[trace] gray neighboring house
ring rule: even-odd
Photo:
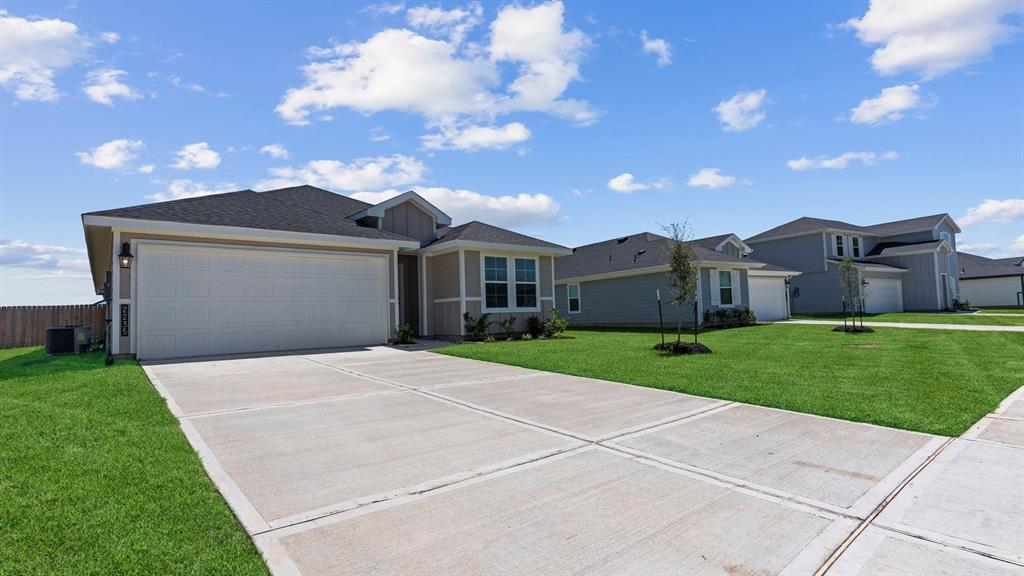
[[[554,259],[571,252],[568,248],[480,222],[453,226],[449,216],[412,191],[373,205],[311,186],[299,186],[262,192],[249,190],[86,213],[82,217],[93,282],[98,295],[109,285],[113,316],[111,349],[114,354],[150,359],[380,344],[388,341],[398,324],[409,323],[419,335],[456,339],[464,335],[462,313],[490,312],[493,319],[510,317],[547,316],[554,305]],[[134,257],[126,268],[119,263],[122,252]]]
[[[668,303],[669,297],[667,276],[671,239],[657,234],[645,232],[575,248],[572,254],[556,258],[556,307],[575,326],[604,327],[657,327],[659,322],[656,294],[661,291],[666,325],[674,326],[682,314],[683,323],[692,326],[694,322],[692,305],[682,310]],[[788,318],[787,280],[799,273],[749,258],[751,249],[733,233],[688,241],[700,268],[697,324],[702,323],[704,311],[749,306],[763,321]]]
[[[992,259],[959,251],[958,256],[960,268],[960,288],[962,297],[973,305],[982,306],[1024,306],[1024,256],[996,259]]]
[[[842,311],[842,300],[838,277],[838,265],[846,255],[854,259],[865,287],[865,309],[870,313],[901,311],[936,311],[950,308],[960,295],[959,269],[956,250],[956,235],[961,230],[947,213],[859,227],[842,221],[803,217],[748,238],[745,242],[755,250],[759,260],[800,271],[801,275],[791,281],[790,296],[793,312],[804,314],[836,313]]]

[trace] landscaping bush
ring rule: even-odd
[[[664,344],[659,343],[654,346],[654,349],[660,352],[671,354],[707,354],[712,352],[705,344],[698,343],[677,341],[675,342],[668,342]]]
[[[754,312],[746,307],[738,307],[736,308],[720,308],[714,311],[709,310],[704,312],[704,326],[708,328],[718,328],[744,326],[756,324],[756,316]]]
[[[514,338],[515,330],[515,325],[518,319],[516,316],[511,316],[503,320],[499,320],[497,323],[498,325],[503,331],[507,340],[511,340]]]
[[[545,336],[555,338],[561,338],[569,326],[569,319],[559,315],[557,309],[553,308],[551,312],[552,316],[544,325],[544,332]]]
[[[536,339],[544,335],[545,329],[545,324],[538,316],[531,316],[527,318],[527,332],[531,338]]]
[[[483,339],[489,328],[492,323],[489,319],[490,313],[485,313],[478,317],[474,317],[467,311],[463,316],[465,331],[469,339],[478,340]]]
[[[408,345],[413,343],[412,338],[414,334],[413,329],[410,324],[406,323],[396,327],[395,343],[399,345]]]

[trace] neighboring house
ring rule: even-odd
[[[956,250],[956,235],[961,230],[947,213],[867,226],[860,226],[840,221],[803,217],[748,238],[745,242],[755,249],[759,260],[802,272],[791,282],[790,297],[793,312],[804,314],[834,313],[842,310],[842,298],[838,276],[839,263],[847,256],[852,257],[862,278],[866,312],[873,313],[910,310],[931,311],[949,309],[958,297],[960,289]]]
[[[659,325],[657,294],[660,289],[666,326],[674,326],[682,315],[683,322],[692,326],[694,321],[692,304],[681,310],[669,302],[668,276],[671,239],[652,233],[641,233],[575,248],[571,254],[556,259],[556,303],[558,312],[569,317],[572,326],[635,327],[654,327]],[[747,306],[754,310],[760,320],[785,319],[789,314],[786,285],[788,279],[799,273],[756,261],[747,256],[752,250],[733,233],[688,241],[700,270],[697,323],[702,323],[704,311]]]
[[[961,296],[973,305],[982,306],[1024,306],[1024,256],[999,259],[992,259],[959,251],[958,256],[960,267],[960,286]]]
[[[571,252],[564,247],[476,221],[452,227],[450,217],[412,191],[372,205],[309,185],[257,193],[249,190],[87,213],[82,216],[94,285],[99,295],[109,281],[113,323],[111,352],[146,359],[378,344],[388,341],[397,324],[410,323],[419,335],[452,338],[463,336],[462,313],[492,312],[493,317],[547,315],[554,303],[554,258]],[[119,265],[119,255],[126,247],[135,260],[126,268]]]

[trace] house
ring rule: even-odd
[[[149,359],[380,344],[388,341],[398,324],[409,323],[419,335],[458,339],[463,333],[462,313],[491,312],[494,317],[547,315],[554,304],[554,258],[571,252],[565,247],[480,222],[453,226],[449,216],[412,191],[373,205],[308,185],[261,192],[249,190],[86,213],[82,216],[93,282],[98,295],[109,286],[113,319],[111,352]]]
[[[693,326],[694,310],[690,305],[681,310],[669,302],[668,281],[669,257],[673,241],[661,235],[645,232],[574,248],[572,254],[556,258],[556,308],[569,317],[573,326],[632,327],[654,327],[659,325],[658,290],[662,298],[665,324],[674,326],[682,315],[683,323]],[[696,323],[702,323],[705,311],[723,308],[749,307],[763,320],[783,319],[789,316],[786,281],[799,273],[748,258],[751,249],[734,234],[725,234],[687,242],[699,264],[700,277]]]
[[[974,305],[981,306],[1024,306],[1024,256],[999,259],[992,259],[959,251],[958,258],[960,269],[960,291],[962,298]]]
[[[791,282],[790,295],[793,313],[806,314],[834,313],[842,310],[842,299],[838,274],[839,264],[847,255],[853,259],[862,279],[865,311],[871,313],[911,310],[932,311],[951,308],[959,296],[959,279],[956,250],[956,235],[961,230],[947,213],[867,226],[856,225],[841,221],[802,217],[744,240],[756,251],[759,260],[802,272]]]

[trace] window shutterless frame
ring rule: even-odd
[[[860,237],[852,237],[851,239],[852,253],[853,258],[861,258],[861,246]]]
[[[845,253],[844,246],[844,236],[840,235],[835,235],[834,246],[833,250],[836,257],[844,257]]]
[[[718,272],[719,276],[719,287],[720,295],[719,302],[721,307],[728,307],[733,306],[732,270],[724,270]]]
[[[576,283],[566,285],[567,291],[567,301],[568,313],[573,314],[577,314],[581,312],[580,284]]]
[[[490,313],[501,312],[540,312],[540,264],[538,256],[507,254],[481,254],[481,270],[483,294],[482,311]]]

